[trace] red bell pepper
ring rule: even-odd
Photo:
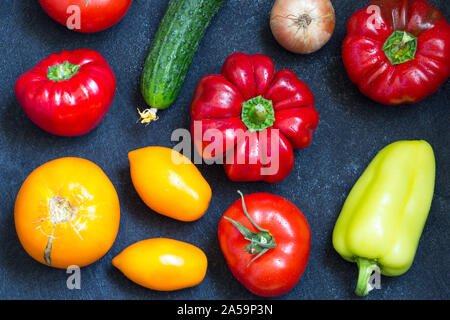
[[[226,174],[232,181],[257,181],[278,182],[287,177],[293,167],[294,161],[293,149],[306,148],[311,142],[314,131],[318,124],[319,116],[314,107],[314,96],[308,88],[291,70],[281,70],[275,73],[273,61],[269,57],[259,54],[251,55],[236,53],[228,57],[224,64],[220,75],[208,75],[201,79],[196,89],[191,106],[191,129],[195,146],[205,160],[218,159],[224,162]],[[222,139],[220,146],[211,150],[208,146],[215,143],[217,139]],[[279,166],[271,172],[262,170],[271,168],[275,162]],[[208,136],[207,132],[217,132],[221,135]]]
[[[112,103],[116,88],[116,80],[113,72],[105,59],[96,51],[85,49],[66,51],[49,56],[19,78],[16,83],[15,92],[20,105],[33,122],[43,129],[54,134],[64,136],[75,136],[84,134],[90,131],[102,121]]]
[[[450,77],[450,27],[441,12],[424,0],[377,0],[371,2],[367,7],[355,13],[348,22],[347,33],[343,46],[343,61],[351,81],[355,83],[363,94],[376,101],[388,105],[396,105],[404,103],[415,103],[425,98],[436,91]]]

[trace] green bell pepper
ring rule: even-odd
[[[397,276],[406,272],[412,264],[421,234],[429,212],[434,191],[435,177],[435,160],[432,148],[426,141],[398,141],[387,146],[377,154],[354,186],[345,202],[334,229],[332,239],[335,250],[346,260],[357,263],[359,271],[358,283],[355,293],[360,296],[367,296],[369,289],[368,282],[373,271],[378,267],[382,274],[388,276]]]

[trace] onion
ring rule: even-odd
[[[270,25],[273,34],[278,43],[286,49],[294,53],[307,54],[317,51],[327,43],[333,34],[335,26],[335,12],[330,0],[276,0],[271,12]]]

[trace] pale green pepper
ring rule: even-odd
[[[355,293],[361,296],[367,295],[369,289],[368,285],[372,272],[378,267],[382,274],[388,276],[397,276],[406,272],[412,264],[421,234],[429,212],[434,191],[435,177],[435,160],[432,148],[426,141],[398,141],[387,146],[377,154],[354,186],[345,202],[333,232],[333,245],[336,251],[346,260],[357,263],[359,271],[357,287]]]

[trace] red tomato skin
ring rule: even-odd
[[[73,51],[64,51],[58,54],[52,54],[23,75],[17,81],[15,87],[16,96],[21,107],[33,122],[43,129],[53,134],[63,136],[78,136],[88,133],[104,119],[112,103],[116,88],[116,77],[105,59],[97,51],[86,49],[80,49]],[[66,61],[81,66],[76,75],[67,80],[55,81],[47,79],[48,68]]]
[[[249,265],[248,264],[255,256],[244,251],[244,247],[249,243],[232,223],[222,217],[218,229],[218,236],[222,252],[233,275],[250,291],[258,296],[269,297],[279,296],[288,292],[297,284],[305,269],[309,258],[311,235],[310,229],[306,219],[300,210],[292,203],[281,197],[266,193],[254,193],[244,197],[245,203],[250,216],[258,226],[269,231],[275,239],[277,247],[268,251]],[[244,213],[240,198],[222,215],[241,223],[252,231],[257,232],[256,228],[252,225]]]
[[[92,33],[102,31],[109,28],[119,22],[126,14],[133,0],[50,0],[39,0],[39,2],[46,13],[53,19],[62,25],[67,26],[67,22],[73,13],[73,12],[67,9],[72,5],[77,5],[81,10],[80,24],[80,29],[72,29],[82,33]]]

